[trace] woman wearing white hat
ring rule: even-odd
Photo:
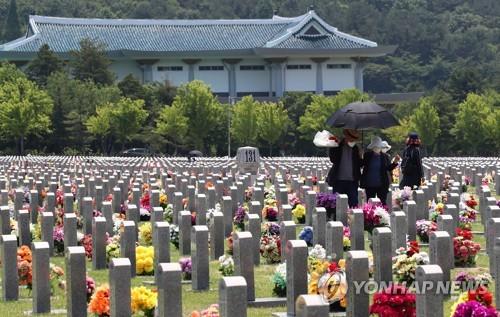
[[[393,162],[391,163],[389,156],[381,150],[390,146],[386,143],[382,142],[381,138],[377,136],[372,138],[371,142],[367,147],[368,151],[364,154],[363,163],[363,170],[361,178],[361,187],[365,189],[367,199],[371,198],[378,197],[385,206],[390,183],[389,172],[396,168],[399,160],[399,156],[395,157]]]

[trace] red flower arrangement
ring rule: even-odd
[[[460,236],[454,238],[453,241],[454,252],[455,264],[457,266],[471,266],[475,264],[476,256],[480,250],[481,247],[479,243],[476,243],[470,240],[467,240]]]
[[[419,246],[418,242],[413,240],[414,241],[409,241],[407,244],[407,250],[406,252],[408,257],[410,257],[420,252]]]
[[[475,209],[475,208],[478,204],[478,203],[475,199],[473,195],[470,195],[470,199],[465,202],[466,205],[470,208]]]
[[[472,240],[473,238],[473,236],[472,231],[466,229],[456,228],[456,235],[461,237],[465,240]]]
[[[401,285],[395,284],[392,286],[377,293],[373,297],[373,303],[370,307],[370,314],[376,315],[380,317],[416,317],[416,297],[408,289]]]
[[[92,259],[93,246],[92,243],[92,235],[90,234],[86,234],[80,241],[82,246],[84,247],[86,256],[88,259]]]
[[[468,300],[471,301],[476,301],[486,306],[487,307],[491,307],[493,301],[493,297],[491,293],[488,291],[486,287],[482,286],[480,286],[480,287],[474,290],[470,290],[468,293]]]

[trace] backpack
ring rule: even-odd
[[[401,165],[401,169],[403,174],[410,175],[417,174],[417,166],[414,159],[413,158],[413,154],[414,150],[410,147],[407,147],[404,152],[402,161]]]

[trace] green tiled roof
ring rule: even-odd
[[[56,53],[65,54],[72,50],[77,50],[82,39],[87,38],[104,43],[109,54],[132,55],[136,52],[147,52],[153,54],[189,52],[250,51],[259,48],[307,49],[328,49],[332,50],[372,48],[377,47],[376,43],[340,32],[325,22],[312,10],[302,16],[290,18],[275,16],[271,19],[241,20],[137,20],[64,18],[37,16],[30,16],[28,33],[25,37],[0,46],[0,56],[25,56],[37,52],[42,44],[48,44]],[[319,33],[311,34],[304,33],[308,28],[312,24]]]

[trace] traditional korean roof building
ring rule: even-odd
[[[357,88],[363,91],[363,69],[366,59],[390,54],[395,50],[395,46],[380,46],[375,42],[347,34],[328,24],[312,10],[298,17],[283,17],[275,15],[270,19],[230,20],[153,20],[64,18],[40,16],[30,16],[27,35],[22,38],[0,45],[0,60],[7,60],[22,64],[33,59],[42,45],[46,44],[63,59],[71,59],[70,51],[79,49],[79,42],[85,38],[104,43],[108,55],[112,61],[111,67],[119,80],[129,74],[133,74],[144,83],[169,80],[174,87],[197,78],[209,84],[214,92],[221,97],[239,97],[250,94],[256,97],[279,97],[290,91],[307,91],[329,95],[347,88]]]

